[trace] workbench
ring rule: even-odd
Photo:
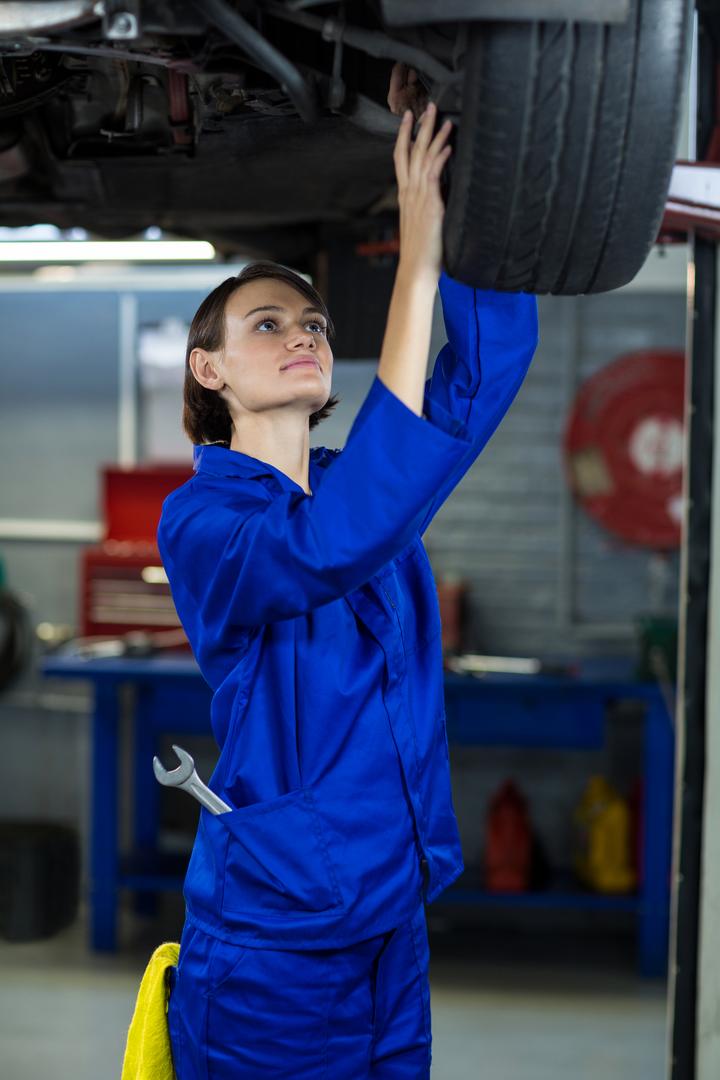
[[[658,684],[634,681],[631,662],[587,663],[578,675],[489,675],[482,677],[444,672],[448,743],[463,746],[476,745],[602,749],[608,705],[620,701],[635,701],[644,706],[642,835],[643,867],[639,889],[632,894],[611,897],[582,889],[579,885],[522,894],[496,894],[462,886],[462,878],[439,898],[438,903],[632,911],[638,918],[638,967],[645,976],[665,975],[668,947],[673,797],[674,730],[671,709]],[[47,657],[41,665],[45,677],[90,680],[94,693],[91,760],[91,809],[89,862],[90,944],[96,950],[115,951],[118,893],[121,888],[135,890],[147,903],[158,891],[181,889],[188,857],[158,852],[160,787],[151,768],[160,735],[201,734],[210,734],[210,691],[193,658],[186,653],[141,659],[82,659],[66,656]],[[133,850],[122,854],[119,842],[119,745],[122,687],[132,686],[132,792]]]

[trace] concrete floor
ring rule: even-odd
[[[447,924],[430,916],[431,996],[433,1022],[433,1080],[626,1080],[663,1080],[665,1073],[666,988],[660,980],[642,980],[633,971],[632,942],[532,934]],[[117,956],[95,955],[87,949],[85,912],[72,927],[45,941],[25,943],[0,942],[0,1077],[4,1080],[119,1080],[126,1033],[142,971],[153,948],[163,940],[178,940],[182,917],[176,908],[155,920],[141,919],[126,910],[120,919],[122,950]]]

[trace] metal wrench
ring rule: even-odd
[[[187,791],[197,799],[203,806],[216,815],[232,810],[232,808],[202,782],[196,772],[192,755],[174,743],[172,747],[180,761],[180,765],[172,771],[167,771],[162,765],[157,755],[153,759],[153,767],[156,778],[162,785],[178,787]]]

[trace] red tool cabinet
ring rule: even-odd
[[[106,466],[101,471],[104,536],[100,544],[83,550],[81,557],[79,619],[81,636],[118,635],[135,630],[157,631],[180,628],[155,538],[163,500],[168,494],[192,476],[192,466],[169,463],[128,467]]]

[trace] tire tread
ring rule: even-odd
[[[445,266],[451,276],[479,288],[571,295],[620,287],[636,274],[656,237],[674,158],[692,0],[631,0],[631,15],[626,24],[599,24],[571,22],[477,23],[468,29],[460,124],[454,153],[448,163],[447,202],[443,234]]]

